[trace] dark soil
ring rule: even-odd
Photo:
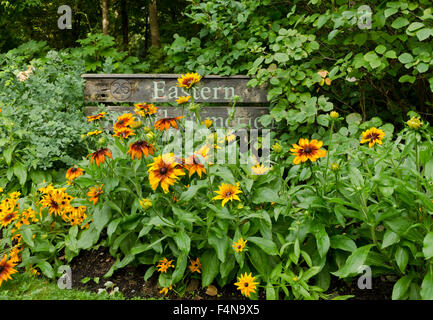
[[[144,276],[148,266],[137,266],[139,267],[128,266],[122,269],[115,271],[112,277],[108,279],[102,277],[109,271],[115,261],[106,248],[101,247],[96,250],[82,251],[80,255],[73,259],[71,264],[72,272],[72,286],[76,289],[83,289],[94,292],[98,292],[98,289],[105,289],[104,285],[107,281],[111,281],[117,287],[124,297],[129,299],[135,297],[150,298],[157,299],[165,296],[159,293],[161,289],[158,284],[158,273],[156,272],[148,281],[144,281]],[[392,289],[396,279],[383,276],[372,280],[372,289],[359,289],[357,283],[357,278],[350,282],[334,278],[332,279],[330,289],[326,292],[333,296],[342,295],[354,295],[354,300],[391,300]],[[206,289],[202,289],[199,280],[195,279],[191,279],[188,283],[185,295],[181,298],[171,290],[167,295],[167,299],[210,300],[220,299],[229,300],[242,300],[247,299],[238,292],[235,286],[228,285],[223,288],[218,288],[218,296],[211,296],[206,293]],[[93,281],[94,277],[99,277],[99,284]],[[82,283],[83,278],[91,278],[86,283]],[[263,291],[258,299],[265,299]]]
[[[151,298],[160,298],[165,296],[163,294],[159,293],[161,289],[158,284],[158,274],[156,271],[151,278],[145,282],[144,277],[148,266],[137,266],[139,267],[128,266],[114,272],[112,277],[107,279],[103,277],[109,270],[115,261],[106,248],[101,247],[96,250],[82,251],[79,256],[73,259],[71,263],[72,273],[72,287],[76,289],[84,289],[93,292],[98,292],[98,289],[104,289],[106,282],[111,281],[117,287],[124,297],[129,299],[134,297]],[[223,288],[218,288],[218,296],[211,296],[206,293],[206,289],[201,289],[200,282],[196,279],[191,279],[188,284],[185,295],[181,298],[171,291],[166,296],[168,299],[211,300],[217,299],[232,300],[243,300],[245,299],[235,287],[226,286]],[[87,283],[81,283],[83,278],[91,278]],[[94,277],[99,277],[99,284],[93,281]]]
[[[398,278],[391,276],[380,276],[372,279],[371,289],[365,288],[366,289],[361,289],[358,287],[357,278],[355,278],[351,281],[339,280],[335,278],[332,279],[330,288],[331,289],[327,291],[333,295],[355,295],[354,300],[391,300],[393,287]]]

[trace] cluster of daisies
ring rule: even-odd
[[[40,188],[38,191],[42,193],[42,197],[39,203],[42,209],[47,207],[49,215],[59,216],[63,221],[73,226],[77,225],[82,229],[86,228],[87,230],[92,219],[88,219],[86,212],[87,206],[80,206],[76,207],[70,204],[74,198],[67,193],[65,188],[54,188],[51,183],[46,187]]]

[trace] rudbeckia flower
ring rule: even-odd
[[[81,168],[77,167],[71,167],[73,168],[69,168],[66,173],[66,179],[70,180],[68,181],[70,182],[80,176],[83,175],[83,170]]]
[[[104,193],[103,192],[102,188],[104,184],[101,184],[103,185],[93,187],[92,186],[87,194],[89,196],[89,200],[91,203],[92,201],[94,205],[98,202],[100,195]]]
[[[163,258],[165,259],[160,260],[158,264],[157,265],[158,271],[162,273],[166,273],[169,267],[173,268],[176,266],[172,265],[173,260],[170,260],[170,262],[167,258]]]
[[[131,126],[135,119],[133,115],[130,113],[127,113],[120,115],[117,119],[116,123],[114,125],[114,130],[118,130],[123,128]]]
[[[195,260],[190,260],[191,264],[189,267],[189,268],[192,273],[197,272],[197,273],[201,273],[200,268],[201,268],[201,264],[199,258],[198,258],[194,261]]]
[[[180,176],[186,175],[183,169],[179,168],[177,163],[175,162],[175,158],[173,153],[161,155],[155,158],[153,163],[148,165],[150,167],[148,171],[149,173],[149,181],[153,190],[156,190],[159,184],[160,184],[165,193],[168,193],[170,185],[174,185],[174,183],[179,179],[179,175]]]
[[[149,154],[153,155],[155,150],[154,145],[150,144],[143,140],[141,140],[130,144],[127,153],[128,154],[130,153],[133,160],[136,156],[140,160],[143,154],[148,158]]]
[[[137,103],[139,104],[134,104],[135,108],[135,113],[143,117],[152,115],[156,113],[158,109],[158,108],[153,105],[154,104],[141,103]]]
[[[155,127],[155,129],[162,131],[167,130],[171,127],[170,126],[176,129],[178,128],[177,121],[183,118],[183,116],[178,116],[180,117],[170,118],[163,118],[159,120],[156,121],[154,125]]]
[[[319,148],[323,147],[323,142],[314,139],[310,141],[306,139],[301,138],[297,144],[293,144],[293,148],[291,149],[292,155],[297,155],[293,161],[294,164],[298,164],[302,162],[310,161],[315,162],[318,158],[322,157],[326,157],[327,151]]]
[[[239,242],[234,242],[232,246],[237,253],[242,252],[246,245],[247,241],[248,240],[243,240],[242,236],[238,241]]]
[[[128,127],[126,127],[116,130],[114,130],[114,134],[113,136],[121,138],[126,139],[130,136],[135,135],[134,130]]]
[[[92,165],[94,160],[99,168],[99,164],[105,162],[105,157],[108,157],[112,159],[112,157],[111,150],[107,148],[103,148],[98,150],[93,153],[88,155],[87,157],[87,159],[90,155],[91,157],[90,161]]]
[[[10,261],[7,260],[7,258],[6,254],[0,262],[0,287],[3,281],[7,281],[8,279],[12,279],[11,276],[13,274],[17,272],[19,272],[18,271],[14,269],[15,265],[15,264]]]
[[[87,118],[88,122],[90,122],[104,118],[106,114],[106,112],[102,112],[96,115],[88,116]]]
[[[232,201],[235,200],[240,201],[238,194],[242,193],[242,192],[239,188],[239,183],[236,183],[236,185],[232,185],[224,183],[223,183],[219,186],[219,190],[214,192],[218,194],[218,195],[211,199],[214,200],[222,200],[222,208],[228,201]]]
[[[186,103],[190,100],[191,96],[180,96],[176,101],[178,105]]]
[[[200,81],[202,77],[198,74],[196,73],[186,73],[186,74],[177,79],[178,83],[177,86],[179,87],[183,87],[187,89],[191,88],[192,86]]]
[[[385,135],[384,131],[380,129],[374,127],[367,130],[362,133],[362,138],[360,142],[362,144],[368,142],[369,142],[369,148],[373,147],[375,143],[382,144],[382,141]]]
[[[248,297],[249,297],[251,293],[255,293],[257,282],[254,282],[255,278],[256,277],[252,277],[252,273],[249,274],[249,276],[246,272],[245,274],[238,277],[238,281],[234,284],[238,287],[237,290],[240,290],[242,294]]]

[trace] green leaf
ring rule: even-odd
[[[418,30],[416,33],[416,35],[419,41],[423,41],[430,37],[431,36],[433,36],[433,29],[431,28],[425,28]]]
[[[15,146],[10,146],[10,147],[6,149],[3,151],[3,155],[7,164],[8,164],[9,167],[10,165],[12,160],[12,156]]]
[[[338,249],[350,252],[356,251],[357,247],[354,241],[348,237],[344,235],[335,235],[330,238],[330,244],[331,248],[336,249]]]
[[[262,187],[264,188],[259,188],[255,190],[253,195],[252,200],[254,204],[260,204],[265,202],[269,203],[271,202],[275,202],[281,204],[285,204],[285,202],[280,199],[280,198],[276,191],[267,187]]]
[[[424,174],[426,178],[433,180],[433,158],[431,158],[425,165]]]
[[[155,266],[153,266],[149,267],[146,271],[146,272],[144,276],[144,281],[146,281],[151,278],[151,277],[157,269]]]
[[[425,259],[429,259],[433,257],[433,231],[430,231],[425,237],[423,243],[423,252]]]
[[[386,51],[386,47],[383,45],[378,45],[375,49],[375,50],[378,54],[382,54]]]
[[[278,252],[276,244],[271,240],[260,237],[248,237],[247,240],[255,244],[260,247],[263,251],[270,255],[278,255]]]
[[[17,161],[14,166],[13,169],[14,174],[18,179],[20,183],[22,186],[26,183],[27,179],[27,170],[22,163]]]
[[[96,207],[93,213],[93,223],[98,233],[100,233],[111,219],[111,210],[110,206],[106,203],[105,202],[102,208],[100,206]]]
[[[33,235],[32,231],[29,227],[23,226],[22,226],[20,230],[22,232],[20,232],[25,243],[29,245],[30,247],[34,247]]]
[[[396,251],[395,256],[396,262],[400,270],[404,273],[408,262],[409,260],[409,254],[407,249],[403,247],[398,247]]]
[[[404,83],[408,82],[412,84],[415,82],[416,78],[416,77],[408,75],[404,75],[400,77],[399,80],[400,83]]]
[[[413,56],[411,54],[407,53],[405,53],[401,54],[398,58],[398,59],[401,63],[405,64],[413,62]]]
[[[179,201],[181,202],[185,201],[185,202],[189,201],[194,198],[199,190],[207,187],[208,186],[206,181],[201,181],[194,185],[190,186],[187,191],[184,191],[180,196]]]
[[[392,295],[392,300],[399,300],[403,298],[408,290],[411,282],[412,281],[412,277],[408,275],[406,275],[399,279],[394,285]]]
[[[187,262],[188,252],[186,251],[182,251],[177,260],[176,267],[172,275],[172,283],[176,283],[181,280],[185,272],[187,266]]]
[[[223,239],[219,238],[214,234],[210,234],[208,237],[208,241],[210,245],[214,248],[217,253],[218,259],[222,262],[224,263],[225,261],[227,248],[230,246],[230,240],[227,236],[223,236]]]
[[[184,230],[180,230],[174,237],[174,239],[180,251],[184,251],[189,252],[190,250],[190,245],[191,241],[190,238]]]
[[[421,291],[420,293],[423,300],[433,300],[433,272],[431,268],[428,268],[428,271],[423,280],[421,287]]]
[[[412,32],[421,28],[424,27],[424,24],[420,22],[414,22],[412,23],[408,26],[407,31]]]
[[[391,25],[391,27],[395,29],[399,29],[408,25],[409,23],[409,21],[405,18],[401,17],[397,17],[399,18],[395,19]]]
[[[218,275],[219,269],[219,260],[214,250],[206,250],[202,256],[201,255],[200,261],[202,265],[202,288],[206,287],[212,283],[217,275]]]
[[[383,249],[400,241],[400,239],[399,235],[394,232],[390,230],[387,230],[385,233],[382,244],[382,249]]]
[[[275,60],[280,63],[284,63],[288,61],[289,60],[289,56],[285,53],[279,52],[275,54],[274,57]]]
[[[37,267],[41,270],[44,275],[49,278],[52,279],[54,278],[54,271],[52,267],[48,262],[44,260],[38,263],[37,262]]]
[[[359,248],[354,251],[348,258],[346,261],[345,265],[336,272],[331,273],[341,278],[344,278],[358,273],[360,269],[365,262],[367,258],[370,249],[375,245],[371,244]]]
[[[319,254],[322,258],[325,257],[327,252],[328,252],[330,245],[330,240],[328,235],[324,227],[323,227],[318,230],[318,231],[314,233],[316,240],[317,247]]]

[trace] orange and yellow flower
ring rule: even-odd
[[[66,173],[66,179],[70,182],[80,176],[83,175],[83,170],[79,167],[75,167],[75,166],[73,167],[68,169]]]
[[[292,155],[296,156],[293,161],[294,164],[298,164],[302,162],[310,161],[315,162],[319,158],[326,157],[327,151],[319,148],[323,147],[323,142],[314,139],[310,141],[306,139],[301,138],[297,144],[293,144],[293,148],[291,149]]]
[[[238,241],[239,242],[234,242],[232,246],[237,253],[242,252],[246,245],[247,241],[248,240],[243,240],[242,236]]]
[[[16,264],[11,262],[7,260],[7,256],[5,254],[3,258],[0,262],[0,287],[3,281],[7,281],[8,279],[12,279],[11,276],[13,274],[17,272],[14,268]]]
[[[177,121],[183,118],[183,116],[178,116],[180,117],[168,118],[163,118],[156,121],[154,125],[155,127],[155,129],[162,131],[167,130],[171,127],[177,129],[178,127]]]
[[[165,273],[167,272],[168,268],[172,268],[176,267],[171,263],[175,260],[170,260],[170,262],[167,258],[163,258],[165,259],[160,260],[158,264],[157,263],[158,272]]]
[[[202,76],[196,73],[186,73],[177,79],[178,83],[177,86],[179,87],[183,87],[187,89],[190,89],[193,85],[197,83],[201,80]]]
[[[98,135],[102,133],[104,131],[98,130],[94,130],[96,131],[92,131],[87,133],[87,136]]]
[[[369,148],[373,147],[375,143],[380,144],[382,145],[382,141],[386,133],[382,130],[374,127],[362,132],[362,138],[360,142],[362,144],[368,142],[369,144]]]
[[[115,122],[114,126],[114,130],[119,130],[126,127],[130,127],[133,123],[135,119],[135,117],[130,113],[126,113],[121,115],[117,118],[116,124]]]
[[[223,183],[219,186],[219,190],[214,192],[218,194],[218,195],[211,199],[214,200],[222,200],[222,208],[228,201],[232,201],[235,200],[240,201],[238,194],[242,193],[242,192],[239,188],[239,183],[236,183],[236,185],[232,185],[224,183]]]
[[[111,158],[112,160],[112,154],[110,149],[106,148],[102,148],[88,155],[87,157],[87,159],[90,155],[91,157],[90,161],[92,165],[94,160],[99,168],[99,164],[106,162],[105,161],[105,157]]]
[[[238,281],[234,284],[238,287],[237,290],[240,290],[242,294],[246,296],[246,297],[250,297],[250,294],[256,292],[257,284],[259,284],[258,282],[254,282],[255,278],[256,277],[252,277],[252,273],[249,274],[249,276],[246,272],[245,274],[238,277]]]
[[[256,163],[255,165],[251,167],[251,170],[253,174],[258,175],[263,175],[267,173],[270,169],[270,168],[265,166],[262,164]]]
[[[104,185],[103,183],[102,185],[93,187],[92,186],[87,194],[88,198],[89,196],[89,200],[91,203],[92,201],[94,205],[98,202],[100,195],[103,194],[103,190],[102,189]]]
[[[138,104],[134,104],[135,108],[134,110],[136,114],[137,114],[143,117],[148,116],[150,116],[156,113],[158,109],[158,108],[153,105],[155,104],[140,103],[136,103]]]
[[[53,214],[56,216],[58,215],[63,216],[70,207],[70,203],[73,198],[65,192],[63,188],[61,189],[56,189],[44,195],[40,201],[40,205],[45,208],[48,208],[49,215]]]
[[[154,162],[148,165],[150,167],[148,171],[149,173],[149,181],[153,190],[156,190],[159,184],[166,194],[169,190],[169,186],[173,185],[179,179],[179,175],[180,176],[186,175],[183,169],[179,168],[175,160],[174,153],[166,154],[154,158]]]
[[[180,104],[178,105],[186,103],[190,100],[191,96],[179,96],[177,100],[176,99],[177,104]]]
[[[141,158],[143,154],[148,158],[149,154],[153,155],[155,150],[154,146],[143,140],[141,140],[130,144],[128,149],[127,154],[131,154],[131,158],[134,159],[135,156],[137,159],[141,159]]]
[[[135,135],[134,130],[128,127],[126,127],[116,130],[114,130],[114,134],[113,136],[121,138],[126,139],[131,136],[134,135]]]
[[[96,115],[88,116],[87,118],[88,122],[90,122],[104,118],[106,114],[106,112],[102,112]]]
[[[190,260],[191,266],[190,264],[189,268],[192,273],[197,272],[197,273],[201,273],[200,268],[202,267],[200,261],[198,257],[194,262],[194,260]]]

